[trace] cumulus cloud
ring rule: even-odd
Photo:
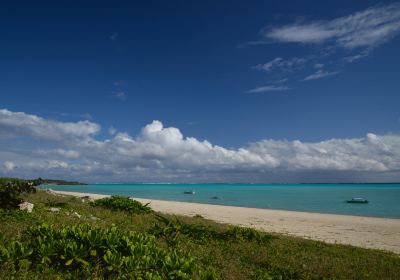
[[[305,170],[309,169],[314,170],[339,170],[380,172],[389,171],[398,171],[400,167],[399,161],[400,157],[400,152],[396,149],[400,148],[400,136],[396,135],[387,135],[379,136],[368,132],[365,138],[355,139],[335,139],[314,143],[304,143],[300,141],[287,141],[265,140],[255,143],[249,147],[249,151],[256,153],[269,153],[271,156],[280,158],[281,162],[280,166],[292,170]]]
[[[33,138],[42,140],[65,141],[72,139],[77,139],[81,140],[88,139],[93,135],[100,131],[100,125],[89,121],[67,122],[59,122],[42,118],[34,115],[26,114],[22,112],[13,112],[6,109],[0,109],[0,136],[28,136]]]
[[[64,142],[61,138],[42,136],[47,133],[51,135],[60,131],[60,127],[75,125],[81,127],[80,122],[73,123],[57,122],[29,114],[6,111],[9,120],[5,123],[0,121],[0,136],[7,136],[1,141],[9,141],[8,145],[0,146],[0,154],[4,167],[0,172],[3,176],[12,171],[17,175],[37,177],[54,176],[66,178],[110,182],[114,181],[173,182],[215,182],[219,181],[230,182],[311,181],[318,173],[339,182],[345,178],[358,181],[373,176],[400,179],[400,135],[378,135],[370,133],[363,138],[353,139],[334,139],[313,143],[307,143],[299,141],[273,140],[263,140],[235,149],[214,145],[208,141],[184,136],[178,128],[164,126],[161,122],[156,120],[142,128],[138,135],[134,136],[120,131],[106,140],[97,140],[94,133],[91,129],[83,136],[79,134]],[[23,136],[27,149],[15,149],[11,137]],[[19,128],[10,129],[10,123],[15,123]],[[42,141],[31,141],[40,136]],[[32,118],[41,121],[32,122]],[[32,152],[32,146],[38,146]],[[48,122],[53,125],[44,126]],[[98,128],[99,124],[91,124]]]

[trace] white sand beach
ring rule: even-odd
[[[379,218],[329,214],[314,213],[290,211],[227,206],[193,203],[134,198],[143,203],[150,203],[150,206],[156,211],[172,214],[192,216],[198,214],[204,217],[218,222],[249,227],[255,228],[263,231],[270,232],[281,233],[331,243],[347,244],[367,248],[381,249],[390,251],[400,253],[400,219]],[[54,193],[77,196],[88,196],[94,199],[106,197],[108,195],[102,195],[86,193],[58,191],[53,191]]]

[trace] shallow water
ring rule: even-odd
[[[400,184],[283,184],[271,184],[265,185],[255,184],[138,184],[92,184],[81,186],[73,186],[67,185],[61,186],[49,185],[41,187],[57,190],[103,194],[114,194],[153,199],[190,202],[272,209],[281,209],[299,211],[381,217],[400,218]],[[369,200],[369,204],[352,204],[344,202],[354,197],[361,197]],[[182,192],[194,190],[196,194],[186,194]]]

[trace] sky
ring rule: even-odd
[[[40,177],[81,180],[87,182],[154,182],[189,183],[205,182],[274,183],[325,182],[400,182],[400,1],[388,1],[121,1],[9,1],[1,5],[0,18],[0,175],[27,178]]]

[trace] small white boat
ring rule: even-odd
[[[193,194],[191,195],[195,194],[195,191],[191,190],[192,191],[185,191],[182,193],[187,194]]]
[[[363,198],[353,198],[350,200],[345,201],[348,203],[368,203],[368,200]]]

